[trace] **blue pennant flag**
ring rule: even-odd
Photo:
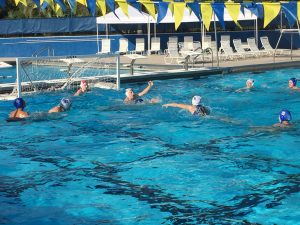
[[[211,5],[215,14],[217,17],[219,21],[222,28],[225,29],[224,16],[224,10],[225,6],[224,3],[212,3]]]
[[[258,17],[258,13],[257,6],[255,3],[242,3],[241,5],[241,9],[244,11],[244,8],[248,9],[253,14],[257,17]],[[244,12],[242,13],[244,14]]]
[[[72,14],[75,10],[76,6],[76,0],[68,0],[71,10]]]
[[[5,5],[5,0],[0,0],[0,6],[1,8],[5,8],[6,4]]]
[[[66,12],[66,7],[63,1],[64,0],[55,0],[56,4],[58,4],[64,13]]]
[[[33,0],[33,1],[36,5],[39,9],[40,7],[40,0]]]
[[[256,4],[257,8],[258,15],[257,16],[258,18],[263,19],[264,17],[264,12],[263,5],[261,4]]]
[[[200,11],[200,7],[199,3],[195,2],[196,3],[187,3],[188,7],[190,7],[191,11],[192,10],[199,20],[200,22],[201,20]]]
[[[87,0],[87,6],[88,10],[92,16],[95,16],[96,14],[96,0]]]
[[[168,9],[168,7],[169,3],[167,2],[159,2],[161,3],[156,3],[158,15],[157,16],[157,23],[159,23],[163,20],[167,13]]]
[[[140,3],[135,0],[127,0],[127,1],[131,6],[135,8],[141,12],[141,10],[142,8]]]
[[[115,1],[113,0],[106,0],[106,3],[109,9],[113,12],[115,11]]]
[[[46,1],[43,1],[41,8],[42,12],[43,11],[47,8],[48,4]]]
[[[290,28],[293,28],[297,20],[297,2],[290,2],[286,3],[281,3],[282,9],[288,21]]]

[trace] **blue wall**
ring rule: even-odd
[[[13,38],[0,38],[0,57],[28,57],[41,49],[46,48],[54,49],[54,54],[58,56],[67,55],[76,55],[95,54],[97,51],[97,43],[96,35],[89,36],[71,36],[41,37],[39,38],[35,37]],[[145,37],[145,46],[147,49],[147,35],[133,35],[111,35],[112,43],[112,51],[114,52],[118,50],[119,46],[118,42],[119,38],[124,37],[128,38],[129,42],[129,50],[134,50],[135,38],[141,37]],[[156,36],[161,37],[161,48],[165,50],[167,41],[169,36],[178,36],[179,41],[183,41],[184,35],[193,35],[195,41],[200,40],[200,33],[171,33],[167,34],[159,34]],[[220,40],[220,35],[230,35],[231,39],[238,38],[245,42],[247,37],[254,37],[254,31],[242,31],[240,32],[218,32],[218,40]],[[280,34],[279,31],[260,31],[258,36],[268,36],[272,46],[275,46]],[[285,34],[282,39],[279,46],[281,48],[290,48],[290,34]],[[300,39],[299,35],[294,35],[293,48],[300,48]],[[214,33],[208,33],[208,35],[212,35],[214,41]],[[104,36],[99,37],[104,39]],[[45,53],[42,55],[46,55],[46,51]]]

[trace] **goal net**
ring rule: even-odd
[[[119,55],[109,54],[103,54],[99,55],[73,56],[61,57],[63,56],[21,58],[17,58],[17,85],[16,89],[19,96],[26,93],[39,92],[45,92],[69,89],[78,89],[82,80],[86,80],[90,88],[91,87],[97,87],[101,88],[114,89],[118,90],[120,87],[120,78]]]

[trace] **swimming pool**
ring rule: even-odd
[[[174,102],[190,103],[192,96],[198,94],[202,96],[203,103],[212,108],[212,116],[205,118],[194,117],[184,111],[173,108],[163,109],[161,104],[124,106],[122,102],[125,88],[132,87],[137,91],[145,87],[145,83],[130,84],[123,85],[121,91],[95,89],[85,95],[73,99],[73,107],[70,112],[45,119],[20,123],[5,123],[8,112],[13,109],[11,102],[0,102],[1,139],[0,152],[0,222],[7,224],[245,224],[249,223],[268,224],[299,224],[300,219],[299,202],[300,179],[299,126],[300,105],[299,101],[300,93],[291,91],[286,87],[289,77],[299,77],[300,70],[288,69],[284,70],[269,71],[259,74],[242,73],[225,76],[218,75],[194,79],[185,79],[156,81],[147,98],[160,96],[163,103]],[[60,98],[73,94],[56,92],[25,97],[28,112],[46,111],[57,104]],[[278,114],[282,108],[288,108],[292,113],[295,126],[290,129],[272,130],[260,126],[270,126],[277,122]],[[243,86],[248,78],[255,79],[255,89],[250,92],[237,93],[233,91]]]

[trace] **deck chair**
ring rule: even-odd
[[[126,38],[120,38],[119,41],[119,51],[117,51],[117,53],[122,54],[126,54],[128,51],[128,39]]]
[[[230,42],[230,35],[221,35],[221,41],[225,41],[223,42],[228,41]]]
[[[152,37],[151,40],[151,49],[149,50],[151,54],[153,52],[157,54],[160,53],[161,53],[160,42],[160,37]]]
[[[241,39],[233,39],[233,44],[235,49],[237,53],[241,55],[245,58],[254,57],[256,57],[258,53],[254,53],[249,51],[246,51],[242,45]]]
[[[184,42],[181,42],[179,43],[180,51],[193,51],[194,49],[194,45],[193,36],[184,36]]]
[[[167,48],[168,47],[166,52],[167,52],[166,56],[164,58],[165,64],[172,64],[173,62],[177,62],[177,64],[182,64],[184,62],[185,58],[180,55],[178,51],[178,43],[176,42],[168,42],[167,44]]]
[[[273,55],[275,51],[275,50],[270,44],[269,40],[267,36],[263,36],[265,37],[260,37],[260,38],[262,45],[263,49],[269,53],[271,55]],[[290,51],[286,49],[276,49],[276,53],[279,55],[291,54],[290,53]]]
[[[203,38],[202,47],[204,49],[212,47],[211,46],[211,41],[212,43],[211,38],[211,36],[206,36]]]
[[[101,51],[97,53],[100,54],[105,54],[110,53],[111,49],[111,40],[109,39],[101,39]]]
[[[145,52],[145,45],[144,38],[137,38],[136,41],[135,50],[131,51],[132,54],[136,54],[139,53],[144,54]]]
[[[256,44],[255,39],[256,38],[247,38],[247,42],[249,47],[251,51],[252,52],[256,52],[260,55],[268,55],[268,51],[264,50],[259,50],[259,49]]]
[[[244,56],[238,53],[233,51],[232,46],[231,48],[229,40],[225,41],[222,41],[221,39],[221,46],[219,50],[219,59],[222,60],[232,60],[242,58],[244,58]]]

